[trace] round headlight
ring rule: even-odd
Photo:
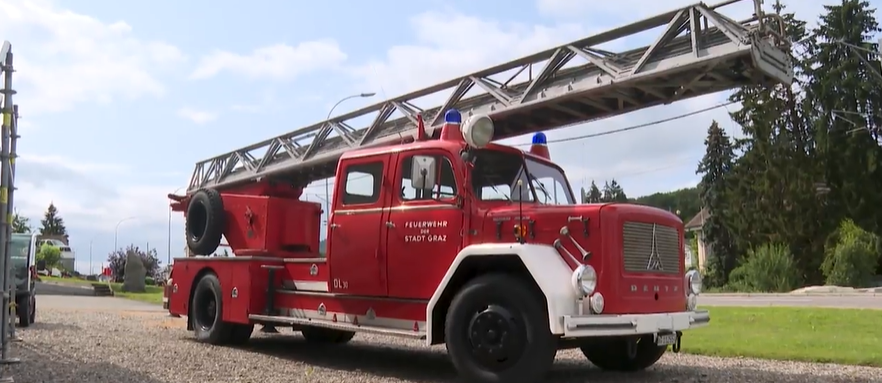
[[[577,294],[579,294],[584,297],[590,295],[595,291],[597,283],[597,276],[596,271],[591,265],[580,265],[573,273],[571,282]]]
[[[590,301],[590,307],[592,311],[596,314],[600,314],[603,312],[605,303],[603,295],[599,291],[591,296]]]
[[[489,116],[483,115],[479,115],[471,118],[465,123],[462,129],[462,132],[464,139],[469,146],[476,148],[482,148],[492,141],[494,133],[494,125],[492,120]]]
[[[697,295],[701,293],[702,287],[702,281],[700,273],[696,270],[692,270],[686,273],[686,281],[689,289],[689,293]]]

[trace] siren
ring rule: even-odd
[[[462,115],[457,109],[450,109],[445,113],[444,122],[441,132],[440,140],[455,141],[463,141],[463,136],[461,131]]]
[[[547,138],[545,134],[541,132],[534,134],[532,140],[532,144],[530,149],[530,153],[543,158],[550,160],[550,154],[547,145]]]

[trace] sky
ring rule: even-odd
[[[48,205],[53,202],[66,222],[79,271],[97,270],[117,244],[156,248],[161,260],[184,254],[183,216],[169,213],[166,194],[182,191],[198,161],[324,120],[332,106],[344,96],[366,92],[377,93],[373,98],[347,100],[333,112],[342,113],[689,4],[695,0],[590,2],[582,0],[522,0],[469,2],[462,0],[391,1],[330,0],[322,2],[199,0],[177,1],[43,0],[0,0],[0,38],[11,41],[15,55],[14,100],[21,112],[15,207],[37,227]],[[626,133],[549,145],[553,159],[565,169],[574,189],[615,178],[630,197],[694,186],[698,180],[694,170],[704,151],[703,143],[709,123],[716,119],[734,137],[741,132],[721,109]],[[645,123],[705,108],[725,100],[727,93],[719,93],[546,133],[551,140]],[[797,16],[814,24],[827,0],[783,0]],[[649,45],[659,32],[619,40],[615,45],[622,50]],[[722,14],[741,20],[750,15],[751,1],[722,10]],[[307,189],[309,199],[320,202],[325,196],[322,182]],[[529,142],[529,136],[505,141],[511,143]]]

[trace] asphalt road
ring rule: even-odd
[[[94,296],[94,292],[91,287],[87,288],[50,283],[35,282],[36,295],[51,295],[58,296],[56,295],[73,296]]]
[[[752,307],[775,306],[819,307],[882,309],[882,294],[812,295],[764,294],[706,294],[699,297],[699,305],[716,306],[743,306]],[[150,308],[157,309],[159,306],[117,298],[94,297],[91,289],[37,282],[37,294],[41,297],[40,301],[53,302],[52,306],[59,305],[82,305],[80,299],[73,300],[64,298],[71,296],[81,296],[90,303],[87,307],[102,307],[106,308],[129,307],[136,305],[138,309]],[[123,308],[124,311],[132,308]]]
[[[716,306],[743,306],[752,307],[775,306],[818,307],[843,308],[882,309],[882,295],[866,294],[836,295],[793,295],[775,294],[727,295],[707,294],[699,297],[699,305]]]
[[[37,308],[43,308],[67,310],[88,310],[108,312],[130,312],[134,311],[155,312],[164,312],[161,306],[144,302],[135,301],[127,299],[110,297],[80,296],[46,295],[37,295]]]

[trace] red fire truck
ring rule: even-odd
[[[709,324],[708,312],[695,309],[702,282],[698,272],[685,272],[682,221],[661,209],[629,204],[579,204],[562,169],[551,160],[543,131],[750,84],[790,83],[793,73],[778,17],[763,14],[757,0],[755,16],[740,23],[719,13],[718,6],[693,5],[424,89],[198,163],[186,195],[169,195],[174,210],[185,212],[187,244],[194,257],[176,258],[167,305],[171,314],[185,316],[197,340],[212,344],[239,344],[249,341],[255,324],[292,327],[308,342],[342,344],[360,332],[419,339],[427,345],[445,344],[456,369],[469,382],[535,382],[548,371],[559,348],[580,348],[588,360],[603,369],[634,372],[652,366],[669,348],[679,352],[682,332]],[[322,205],[304,199],[304,188],[313,181],[334,177],[333,198],[328,202],[327,255],[319,253]],[[601,43],[667,25],[659,39],[649,46],[614,54],[595,47]],[[452,88],[443,106],[418,109],[411,100]],[[531,149],[525,151],[490,141],[535,133]],[[211,257],[224,237],[236,256]],[[371,124],[357,130],[345,121],[361,120],[373,112]],[[575,56],[583,58],[586,64],[566,66]],[[545,67],[533,74],[531,67],[544,61]],[[468,96],[476,84],[484,93]],[[515,80],[498,80],[501,73]]]

